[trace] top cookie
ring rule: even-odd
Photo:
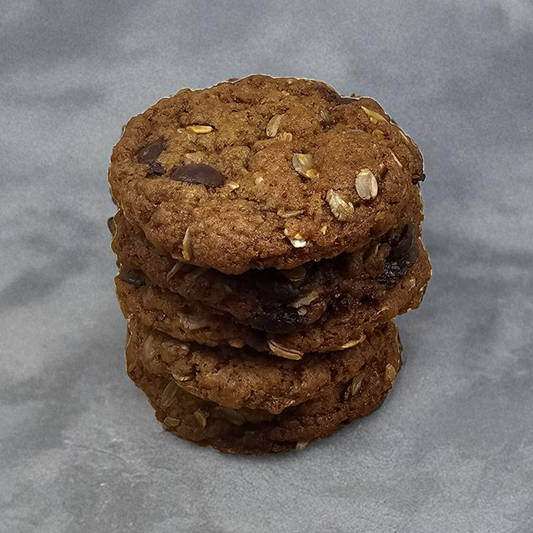
[[[175,259],[232,274],[239,274],[251,268],[293,268],[308,261],[331,257],[360,248],[373,237],[393,227],[403,211],[413,202],[419,202],[418,182],[424,178],[421,152],[375,101],[369,98],[348,98],[339,96],[330,86],[318,81],[255,75],[233,82],[223,82],[211,88],[199,90],[184,89],[173,96],[161,100],[142,114],[130,120],[112,154],[109,176],[112,194],[130,222],[141,228],[151,242],[170,253]]]

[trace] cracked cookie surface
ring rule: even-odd
[[[382,403],[393,384],[400,366],[400,345],[396,338],[395,326],[391,323],[383,338],[376,342],[375,350],[362,365],[354,367],[355,373],[343,381],[329,382],[322,394],[312,395],[295,405],[289,406],[277,413],[260,408],[228,407],[226,398],[222,404],[196,396],[178,385],[165,364],[142,356],[131,339],[126,352],[128,375],[143,390],[156,412],[156,416],[166,428],[183,438],[204,446],[210,446],[223,451],[241,454],[262,455],[304,448],[311,441],[324,437],[357,418],[368,414]],[[228,379],[221,379],[227,387]],[[161,352],[160,358],[168,357]],[[384,342],[386,336],[389,343]]]
[[[141,229],[152,243],[180,261],[238,275],[251,268],[291,269],[311,260],[333,257],[343,252],[357,250],[374,237],[394,227],[404,211],[421,202],[417,183],[423,179],[422,156],[413,141],[405,135],[376,102],[369,98],[342,98],[328,85],[312,80],[252,76],[233,82],[225,82],[208,89],[182,91],[161,101],[129,122],[121,139],[113,151],[109,173],[112,194],[130,222]]]

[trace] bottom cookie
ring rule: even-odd
[[[394,349],[386,350],[367,362],[353,378],[334,387],[325,395],[316,397],[294,406],[288,407],[276,415],[260,409],[232,409],[197,397],[179,387],[171,378],[155,374],[143,365],[142,358],[136,356],[135,350],[126,350],[128,376],[142,389],[155,410],[157,419],[168,429],[183,438],[202,446],[209,446],[224,452],[253,455],[264,455],[304,448],[309,442],[328,436],[337,429],[373,411],[382,403],[393,384],[400,365],[400,346],[396,339]]]

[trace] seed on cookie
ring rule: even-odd
[[[177,384],[173,381],[169,381],[163,392],[161,396],[161,402],[163,406],[168,406],[171,402],[179,388]]]
[[[209,125],[191,125],[186,127],[186,130],[191,133],[200,134],[205,134],[209,133],[213,131],[213,127]]]
[[[168,427],[171,428],[178,426],[180,424],[180,420],[176,418],[167,416],[169,417],[167,417],[164,419],[163,424]]]
[[[155,162],[159,156],[166,148],[167,144],[164,139],[159,139],[144,147],[138,152],[137,157],[139,162],[145,164],[151,164]]]
[[[153,358],[154,354],[153,346],[154,340],[152,336],[150,334],[145,340],[143,344],[142,353],[142,359],[145,363],[149,362]]]
[[[353,340],[350,341],[342,345],[340,349],[342,350],[350,348],[355,346],[361,343],[365,340],[366,336],[363,334],[360,338]]]
[[[238,339],[234,340],[232,340],[228,341],[228,343],[231,347],[236,348],[243,348],[245,344],[242,340]]]
[[[299,451],[304,449],[307,447],[308,443],[307,441],[298,441],[295,446],[295,450]]]
[[[333,117],[329,111],[325,109],[321,109],[319,113],[320,117],[320,123],[324,129],[328,130],[332,128],[335,123],[335,121]]]
[[[174,266],[172,268],[167,274],[166,278],[169,280],[173,278],[179,270],[183,267],[183,263],[176,261]]]
[[[271,352],[277,356],[293,360],[300,360],[304,353],[297,350],[287,348],[280,345],[274,341],[271,340],[267,342]]]
[[[307,242],[299,233],[294,234],[296,235],[290,236],[289,230],[285,229],[284,228],[284,233],[291,243],[295,248],[301,248],[306,246]]]
[[[342,222],[346,221],[350,219],[354,212],[354,207],[352,203],[347,201],[343,199],[339,192],[334,190],[335,189],[331,189],[327,192],[326,199],[330,207],[332,213],[336,219]]]
[[[182,251],[183,257],[186,261],[190,261],[192,259],[193,255],[192,240],[190,232],[190,228],[187,228],[183,239],[182,247]]]
[[[267,137],[273,138],[277,135],[280,125],[282,119],[282,115],[274,115],[269,121],[266,128],[266,133]]]
[[[380,129],[377,128],[372,131],[373,136],[374,135],[380,137],[384,137],[384,132]]]
[[[367,263],[373,260],[376,256],[378,252],[380,245],[380,243],[375,243],[371,245],[370,245],[363,255],[363,263]]]
[[[171,180],[184,182],[184,183],[197,184],[215,188],[223,186],[227,178],[217,170],[209,165],[201,164],[186,164],[175,169],[172,173],[170,177]]]
[[[301,307],[309,305],[311,303],[319,297],[319,293],[315,291],[311,291],[311,292],[304,296],[296,300],[289,304],[289,307],[292,307],[298,309]]]
[[[204,413],[201,409],[196,410],[193,415],[199,425],[202,429],[205,429],[207,424],[207,419],[209,415],[208,413]]]
[[[388,168],[384,163],[380,163],[380,164],[375,174],[375,176],[377,179],[381,179],[387,173],[388,169]]]
[[[232,191],[237,189],[241,186],[238,183],[234,182],[228,182],[226,185],[226,187]]]
[[[309,154],[295,153],[292,158],[292,164],[297,173],[302,176],[309,179],[316,178],[320,175],[318,173],[313,167],[313,163],[314,163],[312,155]]]
[[[288,132],[282,132],[280,135],[280,139],[283,141],[292,141],[293,137],[292,133]]]
[[[378,183],[374,175],[371,170],[365,168],[359,171],[356,178],[355,184],[358,195],[364,200],[370,200],[376,198],[378,191]]]
[[[364,107],[366,106],[361,106],[362,109],[369,118],[371,123],[376,124],[377,124],[382,121],[384,122],[388,122],[386,118],[384,117],[379,113],[371,109]]]
[[[172,378],[177,381],[180,382],[185,382],[192,381],[194,378],[194,374],[192,373],[184,375],[176,374],[178,373],[173,372],[172,374]]]
[[[344,396],[345,400],[347,400],[351,397],[355,396],[359,391],[361,389],[362,383],[364,379],[364,374],[362,373],[354,377],[351,383],[346,391]]]
[[[202,163],[205,159],[205,154],[202,152],[193,152],[191,153],[186,153],[184,156],[184,164],[198,164]]]
[[[301,266],[299,266],[292,269],[286,270],[281,270],[280,272],[288,279],[293,282],[298,282],[304,279],[306,275],[306,271],[305,267]]]
[[[390,363],[386,365],[385,374],[385,381],[387,385],[388,386],[392,386],[394,382],[396,375],[396,371],[395,367],[391,364]]]
[[[282,218],[290,218],[298,216],[304,213],[306,211],[302,210],[289,210],[279,209],[276,214]]]
[[[394,160],[398,165],[401,168],[403,168],[403,166],[402,164],[396,155],[391,149],[390,152]]]
[[[410,138],[399,128],[398,129],[398,130],[404,140],[408,145],[412,145],[412,142]]]
[[[240,425],[244,424],[247,420],[242,414],[235,410],[227,407],[220,406],[220,410],[224,416],[231,424],[236,425]]]

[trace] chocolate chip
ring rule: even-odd
[[[338,298],[335,298],[330,301],[328,308],[332,314],[339,315],[355,308],[356,304],[351,294],[347,293],[341,293]]]
[[[335,103],[336,101],[340,96],[337,92],[330,87],[329,87],[325,85],[319,85],[316,90],[321,94],[321,95],[324,99],[332,103]]]
[[[140,287],[146,284],[145,279],[143,273],[139,270],[130,269],[125,267],[120,269],[119,275],[120,279],[125,282],[135,286]]]
[[[276,307],[268,307],[261,310],[249,323],[252,328],[275,334],[283,334],[297,331],[308,325],[312,321],[316,320],[317,317],[311,321],[307,315],[301,316],[296,309],[286,307],[278,306]]]
[[[145,164],[151,164],[155,162],[159,156],[166,148],[167,144],[164,139],[159,139],[144,147],[138,152],[137,157],[139,162]]]
[[[415,176],[412,180],[413,185],[414,184],[419,184],[417,183],[424,182],[426,178],[426,177],[425,173],[423,173],[419,176]]]
[[[403,229],[399,238],[391,243],[392,250],[387,258],[397,260],[405,258],[409,259],[415,246],[416,240],[416,229],[414,224],[407,224]]]
[[[250,288],[264,304],[274,303],[287,305],[297,299],[303,294],[302,289],[297,286],[274,269],[267,269],[259,273],[257,271],[253,277],[250,276]]]
[[[159,162],[155,162],[150,165],[150,166],[147,173],[147,177],[157,177],[161,176],[165,174],[166,170]]]
[[[224,184],[226,179],[219,171],[208,165],[202,164],[189,164],[176,168],[170,176],[170,179],[187,183],[200,184],[209,187],[220,187]]]
[[[110,217],[109,219],[108,217],[107,224],[108,228],[112,236],[114,236],[116,232],[116,225],[114,221],[114,217]]]
[[[416,232],[416,228],[414,224],[407,224],[400,233],[392,234],[389,243],[391,250],[385,262],[383,270],[378,279],[380,283],[384,284],[388,287],[393,287],[403,278],[409,269],[416,261],[418,257],[418,252]]]

